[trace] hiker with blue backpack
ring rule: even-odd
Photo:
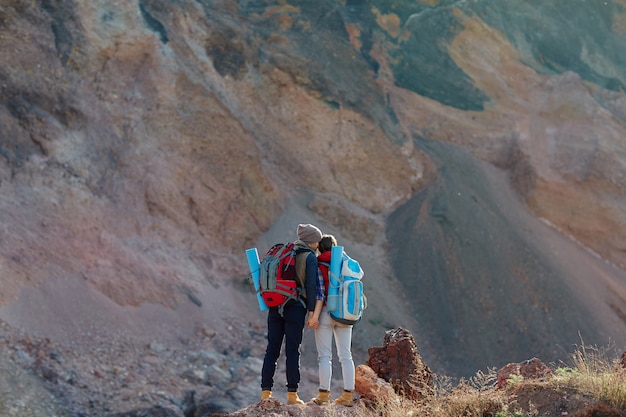
[[[322,236],[320,229],[311,224],[299,224],[297,228],[298,240],[292,243],[274,245],[266,255],[260,265],[260,293],[269,311],[267,320],[268,330],[267,338],[268,342],[264,358],[261,376],[261,400],[271,398],[275,372],[283,341],[285,341],[287,391],[287,404],[304,404],[297,394],[300,378],[300,350],[305,322],[313,317],[317,299],[324,299],[318,288],[318,270],[317,249]]]
[[[350,407],[354,405],[353,396],[355,385],[355,368],[351,353],[352,325],[359,320],[365,305],[363,299],[361,279],[362,273],[357,262],[349,258],[337,244],[335,237],[331,235],[324,235],[319,243],[319,260],[318,287],[323,288],[325,295],[325,300],[317,300],[312,317],[308,320],[307,325],[315,330],[315,339],[318,353],[319,371],[319,395],[311,400],[319,405],[325,405],[330,403],[330,389],[332,373],[332,341],[334,337],[342,372],[344,392],[333,403]],[[342,266],[349,267],[347,263],[352,262],[351,266],[358,271],[354,275],[358,277],[353,283],[347,282],[335,283],[340,277],[331,278],[332,261],[331,254],[341,259],[333,261]],[[338,286],[345,288],[345,299],[350,298],[359,300],[356,306],[348,306],[349,302],[336,302],[330,305],[332,298],[329,298],[329,289],[333,288],[338,292]],[[334,272],[339,276],[343,273]],[[355,293],[353,288],[358,288]],[[355,283],[360,286],[355,287]]]

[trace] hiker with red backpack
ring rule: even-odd
[[[315,403],[322,406],[330,403],[330,389],[332,373],[332,341],[334,337],[342,372],[344,392],[333,403],[350,407],[354,405],[353,396],[355,385],[355,368],[351,352],[352,324],[338,321],[329,312],[325,300],[317,300],[313,316],[307,321],[307,325],[315,330],[315,339],[318,353],[319,371],[319,395],[311,400]],[[319,264],[318,287],[323,288],[326,300],[328,296],[328,290],[331,284],[329,274],[331,259],[331,248],[338,245],[334,235],[324,235],[319,244],[320,253],[318,257]]]
[[[297,228],[298,239],[292,244],[284,245],[295,252],[295,279],[297,286],[296,296],[290,295],[279,305],[275,305],[270,301],[281,297],[281,290],[274,289],[274,294],[262,294],[270,303],[267,321],[268,325],[267,346],[263,363],[261,379],[261,400],[271,398],[275,372],[283,341],[285,339],[286,373],[288,394],[287,399],[287,404],[304,404],[297,394],[300,377],[299,363],[300,359],[300,350],[305,322],[311,318],[315,309],[317,299],[323,299],[323,294],[318,293],[318,270],[317,249],[322,236],[320,229],[311,224],[299,224]],[[279,270],[284,270],[282,257],[279,263]]]

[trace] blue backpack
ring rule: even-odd
[[[331,265],[329,272],[329,287],[327,305],[331,318],[338,322],[351,325],[355,324],[361,319],[363,312],[367,306],[367,299],[364,293],[361,279],[364,273],[358,262],[347,255],[341,246],[336,246],[332,248]]]

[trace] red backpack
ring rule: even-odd
[[[302,301],[300,297],[304,290],[304,283],[297,281],[296,266],[296,255],[303,252],[313,252],[312,249],[294,245],[293,242],[276,244],[269,249],[263,258],[260,263],[260,292],[263,299],[268,307],[283,307],[290,299]]]

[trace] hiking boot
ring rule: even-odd
[[[343,405],[348,407],[352,407],[354,405],[353,396],[353,390],[347,391],[349,390],[344,390],[344,391],[341,396],[334,401],[335,404]]]
[[[324,390],[319,390],[318,396],[312,399],[311,401],[318,405],[324,405],[329,404],[330,399],[329,397],[330,395],[330,391]]]
[[[294,404],[303,405],[304,403],[298,396],[297,392],[288,392],[287,395],[287,404]]]
[[[262,390],[261,395],[261,400],[264,400],[270,398],[272,395],[272,391],[270,390]]]

